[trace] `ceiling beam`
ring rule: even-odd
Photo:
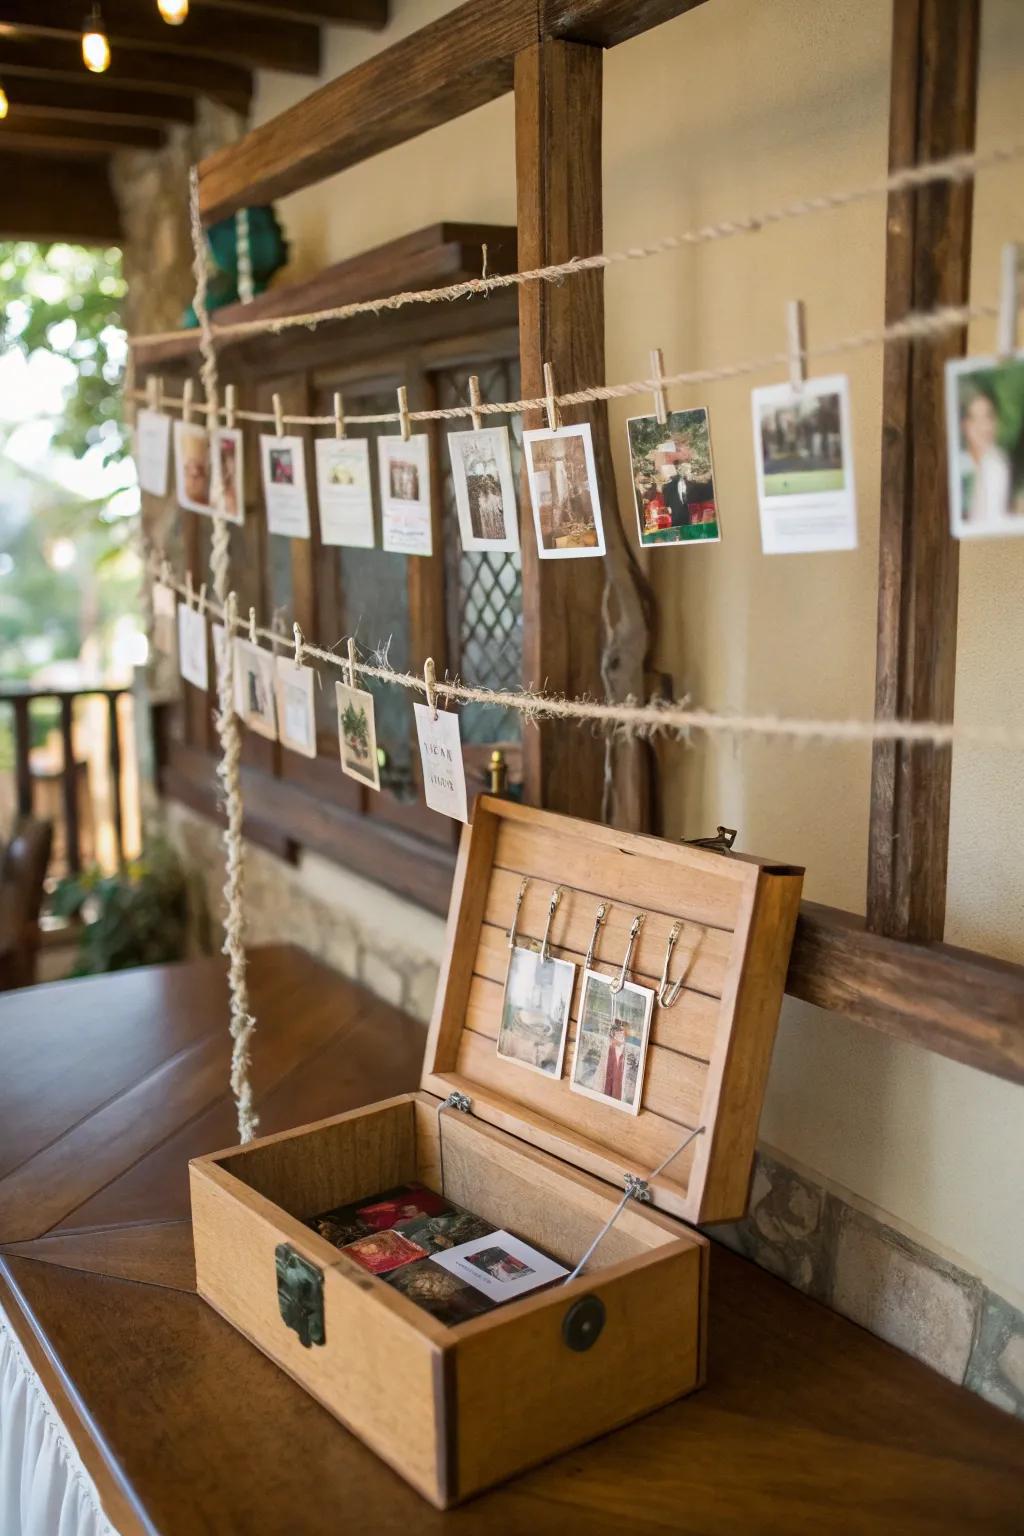
[[[0,29],[0,74],[6,79],[23,75],[54,79],[65,78],[102,89],[111,86],[146,88],[167,93],[209,96],[243,114],[247,111],[253,88],[252,72],[233,63],[175,53],[165,53],[119,45],[113,49],[110,69],[101,75],[90,75],[83,67],[79,40],[61,36],[5,35]]]
[[[123,88],[96,88],[88,76],[79,84],[22,76],[5,82],[12,118],[20,105],[33,109],[38,116],[45,112],[52,117],[88,121],[117,121],[128,119],[138,122],[158,124],[168,122],[189,124],[195,120],[195,105],[191,97]]]
[[[160,127],[130,122],[88,122],[56,118],[14,104],[8,118],[0,124],[0,151],[15,151],[48,155],[102,156],[121,148],[156,149],[163,145],[166,137]]]
[[[294,19],[355,27],[373,31],[383,30],[389,20],[389,0],[307,0],[262,0],[192,0],[193,5],[206,6],[289,19]]]
[[[118,208],[111,188],[108,160],[80,161],[71,166],[58,161],[0,151],[0,183],[4,191],[0,203],[0,238],[39,241],[64,241],[77,244],[107,244],[119,241],[122,232]]]
[[[182,27],[170,27],[160,19],[155,3],[134,0],[103,0],[103,18],[112,46],[129,46],[169,53],[227,59],[252,68],[267,68],[316,77],[320,68],[320,27],[295,19],[283,27],[280,20],[260,14],[247,14],[242,22],[238,14],[209,5],[195,7]],[[4,0],[0,10],[0,33],[78,39],[81,33],[83,17],[81,0]]]

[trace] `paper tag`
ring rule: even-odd
[[[339,681],[336,685],[336,700],[338,719],[340,759],[342,771],[348,776],[376,790],[380,789],[379,768],[375,730],[374,697],[370,692],[351,687]]]
[[[314,693],[315,674],[312,668],[300,665],[296,666],[293,658],[279,655],[276,660],[277,710],[280,740],[288,748],[309,758],[316,757],[316,735]]]
[[[507,426],[449,433],[448,440],[453,484],[463,549],[468,552],[497,551],[511,552],[519,549],[518,513]]]
[[[169,472],[169,453],[171,433],[171,418],[163,412],[141,409],[138,414],[135,431],[135,456],[140,490],[161,497],[167,495]]]
[[[848,379],[841,375],[810,379],[796,392],[789,383],[752,390],[755,461],[763,550],[766,555],[857,549],[857,532]]]
[[[293,436],[278,437],[261,435],[260,444],[263,484],[268,528],[271,533],[293,538],[309,539],[310,535],[309,507],[306,487],[304,443],[302,438]]]
[[[407,441],[392,435],[378,438],[378,452],[382,515],[382,542],[384,551],[430,557],[432,549],[429,439],[426,434],[415,434]]]
[[[205,618],[199,611],[184,603],[179,603],[178,611],[179,668],[183,680],[205,691],[209,685],[208,668],[207,633]]]
[[[368,440],[361,438],[342,439],[318,438],[315,443],[318,502],[321,538],[323,545],[372,548],[375,544]]]
[[[470,1241],[450,1250],[432,1256],[431,1262],[457,1275],[468,1284],[498,1302],[513,1299],[569,1274],[568,1269],[507,1231],[498,1230],[482,1238]]]
[[[439,710],[435,720],[430,705],[415,703],[414,708],[422,768],[425,799],[429,808],[464,822],[468,821],[467,796],[458,714],[453,711]]]

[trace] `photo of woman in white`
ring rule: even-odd
[[[952,533],[957,537],[970,538],[1024,532],[1024,359],[1018,356],[1002,364],[994,359],[956,359],[947,364],[947,405]]]

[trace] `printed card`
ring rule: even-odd
[[[631,418],[626,423],[640,544],[644,549],[721,541],[717,493],[713,474],[708,411],[702,407],[670,413],[667,423],[659,423],[655,415]]]
[[[567,1275],[569,1271],[563,1266],[506,1231],[499,1230],[480,1240],[471,1241],[447,1252],[434,1255],[431,1262],[452,1273],[496,1302],[511,1300]]]
[[[202,426],[176,420],[174,428],[176,495],[182,509],[212,516],[216,503],[213,498],[222,491],[223,499],[222,511],[227,521],[240,524],[244,518],[243,457],[241,429],[218,429],[212,435]]]
[[[655,995],[652,990],[629,982],[617,993],[611,991],[611,977],[588,969],[585,974],[570,1086],[573,1091],[633,1115],[639,1113],[650,1025]]]
[[[946,396],[951,529],[954,537],[965,539],[1024,534],[1024,350],[1004,362],[994,357],[957,358],[946,363]]]
[[[346,1255],[374,1274],[384,1274],[401,1266],[426,1257],[426,1251],[397,1230],[393,1229],[374,1233],[362,1238],[342,1249]]]
[[[419,743],[426,804],[433,810],[464,822],[468,821],[467,795],[458,715],[454,711],[438,710],[436,719],[429,705],[415,703],[413,707]]]
[[[426,434],[415,434],[406,442],[399,436],[389,435],[378,438],[378,452],[382,513],[382,544],[385,551],[409,555],[430,556],[432,551],[429,439]]]
[[[428,1259],[396,1268],[385,1276],[385,1282],[417,1304],[446,1326],[455,1326],[491,1311],[495,1304],[491,1299],[468,1284],[456,1274],[449,1273]]]
[[[373,548],[375,543],[368,440],[361,438],[318,438],[315,443],[317,486],[321,539],[324,545]]]
[[[278,655],[275,662],[277,698],[277,711],[280,739],[284,746],[309,758],[316,757],[316,734],[314,692],[315,673],[311,667],[296,665],[292,657]]]
[[[243,437],[241,429],[220,428],[213,433],[213,470],[211,512],[221,512],[228,522],[239,525],[244,523]]]
[[[374,698],[370,692],[351,687],[339,681],[336,685],[336,699],[338,719],[340,760],[343,773],[376,790],[380,789],[379,765],[375,732]]]
[[[234,646],[235,703],[236,714],[255,732],[269,739],[277,739],[274,655],[247,640],[236,638]]]
[[[590,423],[561,427],[556,433],[544,428],[524,432],[524,445],[539,555],[542,560],[604,556],[605,544]]]
[[[198,610],[180,602],[178,609],[179,666],[182,679],[200,689],[207,690],[209,682],[208,669],[207,632],[205,618]]]
[[[495,551],[515,551],[519,549],[518,514],[507,426],[451,433],[448,438],[454,489],[463,549],[468,552]]]
[[[135,430],[135,453],[137,472],[140,489],[144,492],[162,497],[167,494],[169,470],[169,455],[172,419],[165,413],[142,408],[138,413]]]
[[[310,521],[305,472],[304,442],[302,438],[293,436],[280,437],[260,435],[260,445],[263,485],[268,529],[270,533],[293,538],[309,539],[310,535]]]
[[[177,598],[173,589],[162,582],[155,582],[152,589],[152,614],[153,618],[152,633],[153,646],[156,651],[170,657],[174,655],[177,623]]]
[[[385,1230],[424,1218],[441,1216],[453,1212],[456,1208],[442,1196],[418,1183],[408,1183],[388,1189],[370,1200],[364,1199],[335,1207],[306,1219],[306,1224],[339,1249],[373,1232]]]
[[[756,389],[752,393],[755,458],[763,553],[774,554],[852,550],[858,547],[848,380],[844,374],[809,380],[796,392],[789,383]]]

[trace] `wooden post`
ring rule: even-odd
[[[886,347],[883,380],[883,436],[876,690],[877,717],[951,720],[954,696],[959,550],[950,534],[943,397],[943,365],[948,357],[964,353],[965,335]],[[877,932],[920,941],[941,939],[944,925],[951,767],[951,749],[909,744],[879,744],[873,754],[867,910],[868,927]],[[894,0],[889,162],[892,169],[974,149],[980,0]],[[888,211],[886,321],[896,320],[909,310],[964,303],[968,298],[972,200],[970,181],[891,196]]]
[[[73,714],[74,696],[67,694],[59,696],[63,753],[62,776],[62,788],[65,828],[66,860],[69,873],[76,874],[81,871],[81,860],[78,803],[77,768],[74,751],[73,734]]]
[[[523,554],[524,683],[566,695],[621,698],[643,694],[643,663],[648,644],[646,614],[637,568],[620,523],[610,456],[606,408],[601,404],[562,410],[564,425],[586,420],[592,423],[607,548],[606,560],[540,561],[536,551],[528,486],[523,480]],[[529,268],[597,252],[602,242],[602,49],[548,40],[517,54],[515,70],[518,264]],[[605,743],[599,736],[573,725],[527,726],[524,737],[525,796],[530,803],[636,829],[649,825],[649,754],[644,742],[613,748],[612,794],[605,794]],[[551,363],[560,393],[588,386],[605,377],[603,276],[591,271],[562,284],[527,284],[520,288],[520,347],[523,396],[532,399],[543,394],[543,364]],[[525,416],[527,429],[545,424],[542,411]]]
[[[111,786],[110,793],[113,816],[116,847],[119,866],[124,863],[124,824],[122,794],[122,764],[120,740],[118,700],[121,695],[114,690],[107,695],[108,713],[108,756]]]
[[[26,697],[13,699],[15,761],[16,765],[17,808],[19,816],[29,816],[32,812],[33,795],[30,756],[31,739],[30,700]]]

